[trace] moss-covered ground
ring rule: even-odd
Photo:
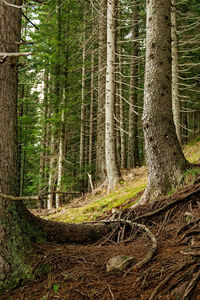
[[[63,207],[49,215],[45,217],[46,219],[70,223],[78,223],[86,221],[90,221],[95,220],[105,214],[105,212],[110,210],[123,204],[123,209],[128,207],[134,203],[130,203],[130,199],[134,197],[145,188],[147,180],[147,168],[143,166],[144,167],[137,168],[133,170],[122,171],[122,180],[117,186],[115,190],[111,193],[107,195],[105,190],[103,189],[96,194],[88,194],[81,198],[73,201],[73,202]],[[183,148],[185,156],[190,163],[199,163],[200,155],[200,142],[198,138]]]

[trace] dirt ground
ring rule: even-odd
[[[193,185],[173,195],[169,198],[130,210],[125,210],[119,215],[112,216],[109,211],[105,219],[122,219],[131,220],[139,224],[143,224],[153,235],[157,243],[157,250],[155,255],[145,264],[140,267],[132,267],[120,272],[116,270],[110,273],[106,272],[106,264],[110,258],[122,254],[134,257],[137,264],[144,259],[151,250],[152,242],[144,230],[136,229],[121,221],[116,229],[106,237],[93,245],[65,245],[48,243],[36,245],[38,251],[41,255],[41,259],[35,267],[35,279],[27,282],[13,291],[5,294],[0,298],[1,300],[16,299],[41,299],[100,300],[157,299],[191,299],[200,300],[200,180]]]

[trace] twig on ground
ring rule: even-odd
[[[115,300],[114,295],[109,285],[108,284],[108,288],[110,293],[113,300]]]
[[[167,211],[165,215],[165,217],[163,222],[158,230],[157,234],[156,235],[157,237],[164,226],[167,220],[169,215],[171,214],[172,210],[171,211]]]

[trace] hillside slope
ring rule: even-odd
[[[126,170],[122,172],[123,177],[121,181],[117,186],[114,192],[107,195],[105,189],[100,190],[97,194],[88,194],[83,197],[73,200],[72,202],[58,210],[54,210],[50,212],[43,212],[42,215],[44,217],[51,220],[59,221],[71,223],[78,223],[86,221],[93,221],[102,216],[107,212],[113,209],[118,208],[122,209],[127,208],[133,205],[140,197],[141,193],[144,189],[146,185],[147,179],[147,168],[145,166],[131,170]],[[186,157],[190,163],[199,163],[200,155],[200,137],[192,142],[188,145],[184,146],[184,152]]]

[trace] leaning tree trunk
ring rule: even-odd
[[[33,265],[38,258],[35,253],[33,245],[31,241],[39,241],[42,237],[52,241],[57,239],[57,242],[74,242],[86,243],[96,239],[105,234],[111,229],[107,226],[98,225],[94,227],[90,225],[81,225],[57,223],[39,219],[28,212],[23,204],[16,201],[11,201],[1,197],[0,200],[0,294],[3,290],[14,288],[21,281],[33,276]],[[3,56],[0,67],[0,131],[0,193],[16,195],[19,193],[19,183],[17,132],[17,64],[18,62],[16,58]],[[19,49],[21,20],[21,9],[6,5],[0,0],[0,53],[18,53]],[[10,0],[9,4],[22,5],[22,1],[18,0]]]
[[[146,48],[146,63],[145,76],[144,99],[143,122],[146,156],[149,174],[147,187],[140,203],[148,201],[160,195],[166,194],[178,185],[188,164],[184,156],[176,135],[175,127],[173,122],[172,107],[171,84],[172,75],[171,68],[171,24],[170,20],[171,4],[171,0],[152,0],[147,2],[147,25]]]
[[[107,11],[107,54],[106,77],[106,94],[105,117],[105,142],[106,165],[108,184],[108,192],[113,190],[119,180],[119,170],[117,165],[116,152],[116,144],[114,124],[114,119],[115,97],[115,51],[116,53],[115,44],[115,11],[116,7],[115,0],[108,0]]]

